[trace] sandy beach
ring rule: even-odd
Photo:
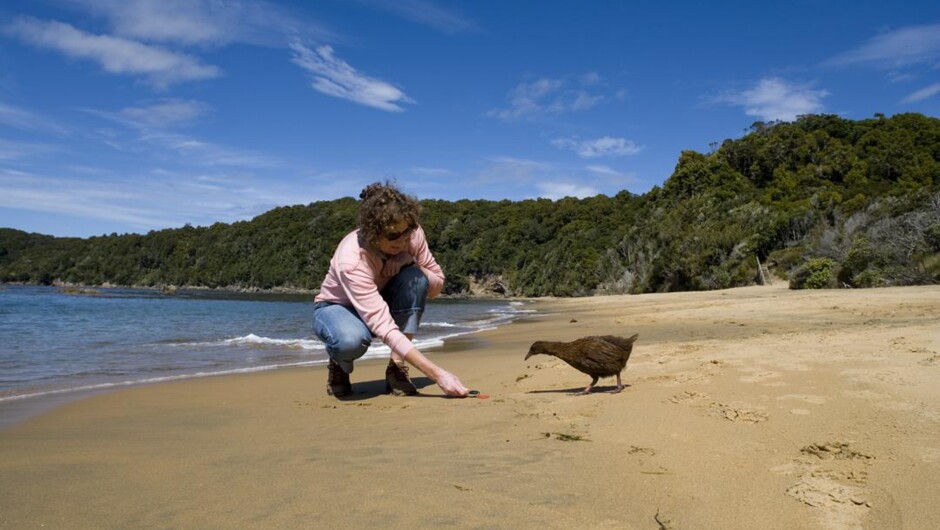
[[[343,402],[326,395],[324,367],[190,380],[128,389],[76,401],[0,431],[0,528],[394,528],[879,529],[940,529],[940,512],[933,507],[940,494],[940,286],[831,291],[790,291],[779,281],[776,285],[709,292],[540,300],[536,317],[449,343],[429,356],[489,399],[447,399],[428,379],[416,378],[421,397],[384,396],[384,361],[359,362],[353,375],[354,395]],[[534,340],[570,340],[590,334],[641,335],[624,375],[625,391],[612,394],[614,379],[602,379],[595,395],[571,396],[591,379],[556,359],[542,356],[522,360]]]

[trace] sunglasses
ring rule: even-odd
[[[412,225],[403,231],[391,233],[384,234],[384,238],[388,241],[395,241],[403,237],[410,236],[417,227],[416,225]]]

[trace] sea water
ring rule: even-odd
[[[72,290],[49,287],[11,285],[0,287],[0,416],[5,403],[138,384],[326,363],[325,347],[312,332],[313,295],[250,294],[189,289],[168,295],[156,290],[111,288]],[[497,327],[532,311],[518,301],[437,299],[429,301],[415,345],[424,352],[441,347],[446,339]],[[364,358],[388,357],[390,349],[376,340]]]

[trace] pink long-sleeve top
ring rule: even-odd
[[[343,238],[332,257],[328,272],[314,301],[336,303],[353,307],[374,335],[382,340],[399,358],[403,358],[414,346],[394,322],[387,304],[379,293],[391,279],[382,277],[381,272],[386,261],[392,259],[407,264],[412,262],[419,267],[429,281],[428,297],[433,298],[440,294],[444,283],[444,274],[429,250],[425,233],[420,226],[411,235],[408,250],[395,256],[387,256],[376,249],[372,249],[359,236],[358,230],[352,232]]]

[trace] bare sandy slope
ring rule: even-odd
[[[710,292],[539,301],[541,316],[451,344],[431,357],[490,399],[447,399],[425,379],[416,379],[425,396],[403,399],[383,395],[384,362],[362,362],[353,375],[355,397],[342,402],[325,395],[325,369],[308,369],[198,380],[130,389],[77,402],[0,432],[0,528],[458,528],[842,529],[865,528],[940,528],[940,360],[940,287],[794,292],[781,285]],[[634,333],[641,335],[624,376],[625,392],[570,396],[590,379],[552,357],[522,358],[534,340],[571,340],[584,335]],[[614,380],[605,379],[598,390],[610,390]]]

